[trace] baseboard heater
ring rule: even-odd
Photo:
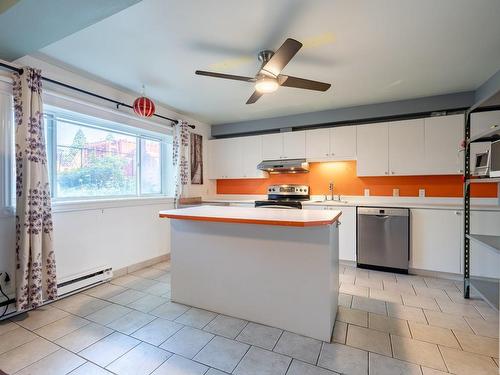
[[[62,298],[105,282],[111,280],[113,273],[112,267],[107,266],[103,266],[82,273],[70,276],[61,280],[58,284],[58,299]],[[0,321],[11,317],[20,314],[20,313],[16,311],[14,306],[12,306],[13,310],[7,313],[0,318]],[[15,298],[12,298],[7,301],[0,302],[0,308],[1,308],[7,305],[15,304]]]
[[[60,298],[65,296],[104,282],[109,281],[113,275],[113,271],[111,267],[107,266],[103,266],[85,272],[80,274],[73,275],[63,279],[58,284],[58,297]]]

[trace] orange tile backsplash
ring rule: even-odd
[[[425,189],[427,197],[463,197],[462,175],[408,176],[356,177],[356,161],[338,161],[336,162],[310,163],[310,172],[303,174],[277,174],[265,179],[239,179],[217,180],[217,194],[266,194],[267,185],[288,183],[299,184],[305,184],[310,186],[312,195],[319,195],[328,194],[328,183],[333,180],[335,187],[335,194],[364,196],[364,189],[369,188],[371,196],[392,196],[394,188],[398,188],[401,196],[418,196],[419,189]],[[473,197],[490,198],[497,197],[497,184],[477,184],[472,186],[471,194]]]

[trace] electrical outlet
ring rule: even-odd
[[[6,272],[0,272],[0,286],[5,289],[10,285],[11,280],[10,275]]]
[[[399,188],[394,188],[393,191],[393,196],[395,197],[399,197]]]
[[[425,189],[419,189],[419,197],[423,198],[424,196],[425,198]]]
[[[369,195],[370,197],[370,190],[368,189],[364,189],[364,196],[368,197]]]

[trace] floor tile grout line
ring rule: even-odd
[[[286,330],[282,330],[279,336],[277,341],[275,343],[272,349],[270,350],[273,352],[275,352],[275,349],[278,343],[281,339],[285,331]]]
[[[290,362],[288,364],[287,368],[284,373],[283,375],[287,375],[287,374],[289,371],[293,361],[294,361],[294,358],[292,357],[288,357],[290,358]]]
[[[324,343],[322,343],[322,347],[321,346],[320,353],[318,357],[318,361],[317,362],[319,361],[319,358],[321,357],[321,350],[322,350]],[[79,317],[76,314],[72,314],[72,313],[68,312],[69,313],[68,316],[76,316],[76,317]],[[249,324],[249,321],[247,321],[247,322],[240,332],[240,334],[243,329]],[[142,327],[141,328],[139,328],[137,330],[126,336],[129,336],[138,330],[141,329]],[[159,318],[152,315],[150,315],[155,318],[153,321]],[[279,340],[278,338],[278,341],[276,342],[275,345],[274,345],[273,350]],[[392,341],[391,341],[391,351],[394,349],[392,348]],[[102,326],[105,326],[105,325],[102,325],[98,323],[95,323]],[[66,318],[66,317],[64,317],[58,320],[60,320]],[[283,332],[281,333],[280,338],[280,339],[283,333]],[[48,340],[48,341],[54,342],[52,340]],[[144,342],[142,340],[139,340],[140,342]],[[152,322],[150,322],[146,324],[143,327],[146,325]],[[352,295],[351,295],[351,301],[352,301]],[[34,332],[28,329],[28,331]],[[15,324],[17,325],[17,323],[13,322]],[[76,352],[75,354],[79,355]],[[172,320],[168,320],[172,322]],[[408,325],[408,321],[406,321]],[[179,324],[178,322],[174,322]],[[140,343],[135,346],[139,345]],[[477,310],[477,307],[476,307],[476,310]],[[48,323],[48,324],[51,324],[51,323]],[[26,329],[26,328],[22,327],[23,328]],[[411,334],[411,331],[410,331],[410,334]],[[105,338],[102,338],[101,340]],[[234,341],[237,341],[237,340],[234,340]],[[60,346],[56,344],[57,346]],[[84,358],[84,360],[87,360]],[[257,347],[256,345],[255,347]],[[87,320],[87,319],[84,319]],[[254,346],[254,345],[251,345]],[[65,348],[62,348],[65,349]],[[132,350],[133,348],[131,349]],[[263,349],[265,349],[263,348]],[[242,358],[244,358],[242,357]],[[478,311],[479,311],[479,310]],[[63,336],[64,337],[64,336]],[[208,344],[208,343],[207,343]],[[462,351],[463,351],[463,350]],[[247,351],[248,352],[248,351]]]
[[[459,345],[459,346],[462,351],[465,351],[462,346],[462,343],[461,345],[460,341],[456,335],[454,329],[450,329],[452,333]]]
[[[70,374],[75,371],[84,366],[85,366],[88,361],[86,361],[79,366],[73,369],[69,372],[64,375],[66,375]]]
[[[115,359],[106,366],[104,367],[97,365],[102,368],[108,371],[112,372],[108,367],[121,358],[125,356],[125,355],[133,350],[142,344],[150,345],[156,348],[164,351],[170,354],[163,362],[152,371],[148,374],[148,375],[152,373],[153,372],[164,363],[173,356],[174,353],[172,353],[162,348],[153,345],[142,341],[143,340],[135,339],[139,341],[139,343]]]
[[[242,357],[241,357],[232,370],[231,373],[235,373],[234,372],[238,366],[240,364],[247,354],[251,349],[253,346],[254,345],[249,345],[249,346]]]
[[[23,371],[22,370],[39,362],[51,355],[62,349],[73,354],[77,356],[85,361],[84,364],[87,362],[91,362],[89,360],[74,352],[61,346],[54,341],[50,340],[47,339],[37,333],[33,331],[29,330],[32,333],[42,339],[49,342],[54,345],[58,347],[58,349],[46,355],[34,362],[22,368],[15,372]],[[96,365],[98,366],[102,368],[102,367],[97,364]],[[74,371],[76,369],[74,369],[70,371]],[[35,339],[30,341],[30,342],[35,340]],[[19,345],[18,347],[15,348],[19,348]]]
[[[450,369],[449,369],[444,357],[444,356],[441,350],[441,345],[437,345],[438,349],[439,352],[442,360],[444,364],[446,369],[447,369],[447,372],[450,372]]]

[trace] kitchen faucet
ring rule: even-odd
[[[328,188],[331,194],[331,199],[333,202],[334,198],[334,184],[332,180],[329,184],[329,187]]]
[[[335,201],[336,200],[334,194],[334,185],[333,181],[331,181],[328,188],[331,194],[331,201]],[[339,203],[341,200],[341,196],[339,193],[337,201],[338,199]]]

